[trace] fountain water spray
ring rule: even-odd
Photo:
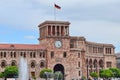
[[[28,80],[29,78],[29,73],[28,69],[27,60],[25,58],[21,57],[20,59],[19,70],[19,80]]]

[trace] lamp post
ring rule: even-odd
[[[88,72],[88,63],[87,65],[87,80],[89,75]]]
[[[49,72],[45,72],[44,74],[46,75],[46,80],[48,80],[48,78]]]
[[[59,71],[58,70],[58,75],[57,80],[59,79],[59,75],[62,73]]]
[[[97,65],[95,66],[96,70],[96,74],[98,74]],[[97,79],[98,80],[98,76]]]
[[[97,65],[95,66],[96,68],[96,74],[97,72]]]

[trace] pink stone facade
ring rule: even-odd
[[[29,68],[29,74],[30,76],[34,76],[38,78],[40,70],[41,70],[46,67],[52,69],[55,73],[56,71],[60,71],[63,73],[64,77],[64,79],[69,80],[75,79],[79,79],[83,76],[84,76],[88,77],[90,72],[94,72],[93,71],[98,73],[100,70],[101,69],[113,67],[116,67],[115,50],[114,52],[115,47],[111,44],[106,44],[90,42],[85,39],[85,37],[79,36],[70,36],[69,33],[69,25],[70,23],[66,21],[45,21],[38,26],[39,28],[39,39],[38,39],[40,43],[38,44],[0,44],[0,72],[4,71],[5,66],[15,65],[18,66],[19,64],[19,60],[21,56],[27,59]]]

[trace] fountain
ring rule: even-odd
[[[25,58],[21,57],[20,59],[19,70],[19,80],[28,80],[29,78],[29,73],[28,69],[27,60]]]

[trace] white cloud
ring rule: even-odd
[[[36,37],[34,36],[25,36],[26,39],[34,39],[35,41]]]
[[[20,29],[35,30],[37,31],[39,29],[37,28],[38,24],[39,24],[45,20],[53,20],[54,18],[53,9],[54,11],[53,6],[54,2],[61,6],[62,7],[61,11],[57,11],[57,20],[67,20],[71,22],[70,29],[71,35],[78,36],[85,36],[87,39],[88,40],[97,42],[112,43],[116,45],[119,44],[120,38],[117,36],[120,35],[120,11],[119,9],[120,5],[120,0],[3,0],[1,1],[0,2],[0,24],[5,25],[6,25],[11,28],[11,27]],[[32,39],[30,40],[36,39],[35,36],[26,36],[23,38],[28,39]]]
[[[103,21],[95,21],[97,20],[93,21],[91,20],[89,21],[78,21],[72,22],[71,27],[70,25],[70,29],[71,35],[75,36],[75,35],[79,36],[83,36],[89,41],[104,43],[110,43],[115,45],[118,44],[119,40],[120,42],[120,37],[117,36],[120,35],[120,23],[113,22]]]
[[[61,5],[68,7],[78,6],[78,7],[82,5],[83,6],[89,6],[87,7],[91,6],[95,6],[98,5],[96,6],[101,5],[112,4],[110,3],[114,4],[112,3],[116,3],[120,2],[119,0],[56,0],[58,1],[54,0],[50,1],[46,0],[35,0],[33,1],[38,2],[42,4],[47,5],[55,3],[61,4],[59,5],[63,6]]]

